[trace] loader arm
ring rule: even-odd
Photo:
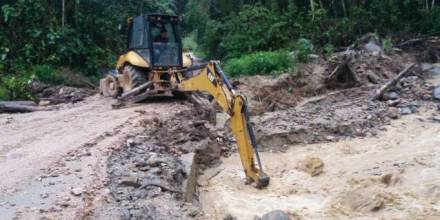
[[[263,171],[259,155],[257,149],[256,139],[251,125],[249,119],[249,114],[246,99],[241,95],[236,94],[227,78],[220,68],[220,64],[215,61],[211,61],[204,67],[200,71],[197,75],[181,81],[178,88],[182,91],[192,91],[207,92],[212,95],[221,108],[230,116],[230,124],[237,143],[241,161],[243,166],[247,181],[248,183],[255,182],[258,188],[266,187],[269,183],[269,178]],[[254,158],[254,154],[258,165],[257,169]]]

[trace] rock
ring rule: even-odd
[[[40,194],[40,197],[44,199],[48,198],[49,196],[49,194],[47,193],[42,193],[44,194]]]
[[[39,101],[39,106],[40,106],[44,107],[49,105],[52,103],[48,100],[41,100],[43,101]]]
[[[191,208],[188,208],[187,212],[187,216],[194,218],[200,213],[198,209],[194,207],[189,207]]]
[[[131,147],[135,146],[135,142],[134,139],[130,138],[128,140],[127,138],[126,144],[127,142],[127,146]]]
[[[402,107],[404,108],[400,108],[399,111],[401,115],[406,115],[411,114],[413,113],[410,107]]]
[[[225,215],[226,216],[222,219],[225,220],[237,220],[237,218],[230,214],[229,214]]]
[[[67,202],[63,201],[63,202],[58,203],[59,206],[63,208],[66,208],[70,206],[71,205]]]
[[[400,95],[398,93],[394,92],[388,92],[390,93],[385,93],[383,96],[383,100],[389,101],[392,100],[396,100],[398,99]]]
[[[437,107],[437,111],[440,111],[440,104],[438,104]]]
[[[390,174],[386,174],[382,176],[380,180],[381,180],[381,182],[387,186],[392,186],[394,185],[400,181],[400,175],[396,173],[395,174],[389,173]]]
[[[396,93],[396,92],[392,92],[388,94],[388,98],[391,100],[395,100],[399,98],[399,94]]]
[[[440,101],[440,86],[436,87],[433,91],[433,98]]]
[[[421,67],[423,72],[424,71],[427,72],[433,75],[440,75],[440,63],[433,64],[429,63],[422,63]]]
[[[369,212],[377,212],[385,207],[386,198],[386,194],[382,192],[379,188],[372,186],[362,187],[347,191],[344,192],[337,196],[334,202],[337,206],[342,208],[345,210],[352,212],[368,213]]]
[[[399,109],[398,109],[394,107],[390,107],[387,112],[387,116],[392,119],[397,119],[401,116],[400,115]]]
[[[417,112],[420,105],[419,104],[415,102],[411,102],[408,106],[410,109],[412,113],[416,113]]]
[[[328,141],[332,141],[336,138],[334,136],[328,135],[330,136],[326,136],[326,140]]]
[[[273,211],[272,211],[263,215],[261,219],[262,220],[288,220],[292,219],[288,216],[288,214],[283,211],[279,210],[275,210]]]
[[[435,116],[431,118],[433,119],[432,120],[435,122],[436,122],[440,123],[440,116]]]
[[[401,100],[399,99],[395,99],[397,100],[388,100],[387,102],[388,106],[395,106],[401,102]]]
[[[226,125],[226,124],[230,117],[228,114],[224,113],[217,113],[216,116],[216,128],[219,129],[223,129]]]
[[[430,63],[422,63],[421,66],[422,71],[427,72],[425,71],[429,71],[434,68],[432,64]]]
[[[140,186],[140,184],[137,177],[135,176],[131,176],[123,178],[119,181],[119,185],[123,186],[138,187]]]
[[[317,176],[323,173],[324,163],[320,158],[314,157],[308,157],[302,161],[299,162],[297,166],[297,169],[301,171],[305,172],[311,175],[312,176]]]
[[[150,166],[153,167],[157,167],[161,165],[162,163],[166,163],[167,161],[166,159],[161,157],[157,154],[152,154],[149,159],[148,159],[146,163]]]
[[[372,55],[378,55],[382,53],[383,53],[383,49],[374,41],[373,40],[369,41],[366,45],[365,43],[364,48],[367,52],[374,54]]]
[[[72,188],[71,190],[71,194],[75,196],[80,196],[82,194],[83,190],[82,188]]]
[[[423,100],[431,100],[432,99],[432,95],[430,94],[423,94],[422,97]]]

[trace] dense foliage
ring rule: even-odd
[[[225,71],[231,75],[231,76],[250,75],[264,74],[273,73],[277,71],[285,70],[293,67],[293,62],[291,57],[288,52],[284,51],[275,51],[271,52],[258,52],[243,56],[239,58],[233,58],[228,61],[225,66]]]
[[[232,59],[228,65],[252,62],[255,57],[261,57],[265,60],[275,59],[272,53],[258,53],[262,51],[288,51],[295,55],[295,60],[306,61],[307,55],[314,50],[330,54],[335,48],[347,45],[356,38],[370,31],[388,37],[399,35],[440,35],[440,0],[271,0],[143,0],[143,11],[182,15],[185,48],[195,50],[196,53],[206,57],[227,60]],[[96,80],[102,70],[113,67],[117,57],[125,48],[125,34],[118,30],[121,25],[125,24],[127,18],[140,12],[141,0],[70,0],[0,0],[0,98],[24,98],[29,95],[22,93],[23,87],[31,79],[37,77],[44,81],[55,83],[62,81],[59,69],[66,68]],[[262,67],[261,71],[275,71],[280,68]],[[275,60],[269,62],[279,62]]]
[[[365,1],[343,0],[244,0],[237,1],[232,0],[190,0],[188,4],[188,10],[185,15],[186,29],[196,32],[196,39],[202,52],[209,56],[220,58],[227,58],[240,56],[244,53],[250,53],[263,50],[276,50],[284,48],[291,49],[295,46],[296,39],[303,38],[308,39],[323,50],[347,45],[358,37],[370,32],[374,32],[384,36],[391,36],[401,34],[419,34],[436,35],[440,34],[440,1],[432,0],[371,0]]]

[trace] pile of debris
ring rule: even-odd
[[[75,103],[81,101],[97,92],[92,89],[86,88],[78,88],[66,86],[58,85],[60,86],[49,86],[38,81],[35,80],[30,83],[29,87],[29,91],[34,95],[39,104],[43,106],[60,104],[63,103]]]
[[[321,63],[312,63],[310,64],[302,65],[296,72],[292,73],[284,74],[278,77],[270,76],[258,76],[243,77],[235,81],[236,89],[247,97],[250,105],[250,113],[253,115],[259,115],[267,112],[271,112],[288,109],[295,106],[305,98],[323,94],[327,91],[324,84],[325,64]]]
[[[284,76],[276,80],[260,80],[252,85],[245,77],[245,86],[238,85],[238,90],[251,96],[250,103],[255,115],[252,120],[255,125],[259,144],[264,151],[285,151],[289,145],[302,143],[306,144],[330,141],[336,141],[342,138],[355,137],[375,136],[390,119],[396,119],[403,115],[415,113],[422,106],[432,108],[435,97],[435,88],[426,80],[429,75],[425,68],[414,64],[416,57],[406,54],[392,52],[386,55],[384,50],[372,41],[367,40],[365,44],[358,43],[358,45],[342,53],[336,54],[332,61],[327,64],[308,64],[295,74],[288,76]]]
[[[386,113],[386,104],[379,102],[369,102],[371,87],[363,87],[361,88],[355,88],[338,91],[309,101],[293,109],[268,113],[253,119],[259,145],[263,151],[284,151],[293,144],[308,144],[321,142],[336,141],[342,138],[360,136],[360,137],[376,135],[381,125],[387,122]]]
[[[217,138],[208,120],[203,120],[203,114],[194,108],[188,111],[183,111],[176,116],[167,120],[156,119],[143,121],[144,132],[134,135],[128,139],[126,144],[118,150],[114,151],[108,162],[108,169],[110,180],[110,188],[113,195],[124,211],[124,219],[141,219],[145,216],[149,216],[153,219],[179,219],[192,218],[198,215],[198,207],[184,202],[196,202],[195,177],[198,171],[194,166],[202,168],[218,163],[221,155],[221,140]]]

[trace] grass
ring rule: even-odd
[[[234,58],[227,61],[225,65],[225,70],[230,76],[234,77],[244,75],[266,75],[278,73],[290,69],[294,67],[294,63],[292,58],[287,51],[268,51],[264,52],[259,52],[242,56],[238,58]]]

